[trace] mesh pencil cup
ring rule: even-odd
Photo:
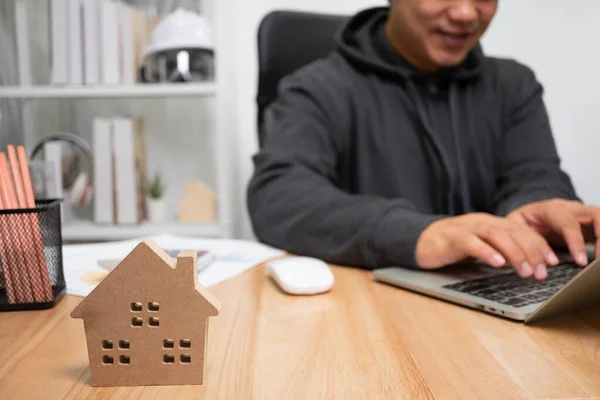
[[[66,286],[63,268],[60,200],[54,199],[36,201],[36,207],[29,209],[8,209],[0,210],[0,311],[8,311],[52,308],[64,294]]]

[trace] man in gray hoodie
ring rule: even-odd
[[[585,242],[597,242],[600,231],[600,208],[582,204],[560,163],[542,96],[543,89],[531,69],[515,61],[486,56],[478,42],[496,13],[498,0],[392,0],[390,7],[367,9],[352,17],[339,34],[336,48],[330,55],[299,70],[283,80],[277,99],[267,111],[265,122],[266,142],[254,159],[255,171],[246,193],[250,217],[259,240],[297,254],[317,257],[331,263],[368,268],[392,266],[432,269],[474,258],[499,268],[511,266],[523,277],[546,278],[548,267],[559,263],[552,246],[566,246],[579,265],[588,264]]]

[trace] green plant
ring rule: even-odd
[[[156,173],[153,178],[149,178],[147,186],[147,190],[149,197],[155,199],[159,199],[163,197],[166,187],[164,182],[160,173]]]

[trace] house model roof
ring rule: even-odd
[[[162,289],[177,291],[182,295],[186,294],[191,295],[189,307],[196,308],[206,316],[217,316],[222,303],[216,298],[198,282],[197,255],[196,251],[183,251],[174,259],[151,239],[147,238],[138,244],[114,269],[71,313],[72,318],[85,318],[99,299],[109,296],[115,296],[118,291],[129,290],[128,287],[137,285],[144,286],[149,286],[163,285]],[[167,275],[173,278],[160,281],[158,276],[153,276],[159,267],[167,270]]]

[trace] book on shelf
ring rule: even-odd
[[[100,59],[101,71],[101,82],[104,84],[119,84],[119,58],[118,43],[119,39],[118,30],[118,8],[115,2],[109,1],[101,1],[100,8],[101,8],[100,19],[100,30],[99,34],[101,43]]]
[[[51,61],[52,67],[51,80],[53,84],[66,84],[69,82],[68,63],[69,59],[68,48],[68,5],[67,0],[51,0]]]
[[[100,27],[101,21],[101,5],[99,1],[95,0],[82,0],[83,38],[83,56],[84,82],[87,84],[101,84],[101,48],[102,44]]]
[[[68,69],[69,83],[75,85],[79,85],[83,84],[83,48],[82,13],[81,0],[67,0],[67,19],[68,23],[67,28],[68,32],[67,36],[68,40],[67,44],[68,56]]]
[[[92,140],[92,146],[94,157],[94,199],[93,205],[94,209],[94,222],[102,224],[108,224],[113,223],[114,219],[113,208],[113,183],[114,175],[113,177],[112,133],[111,123],[110,119],[102,118],[95,118],[93,123]]]
[[[115,117],[113,118],[96,118],[93,125],[93,141],[95,185],[94,208],[94,222],[101,224],[128,225],[139,224],[147,219],[146,205],[147,152],[146,141],[145,124],[143,120],[135,118]]]
[[[150,41],[153,29],[161,17],[149,17],[141,10],[123,1],[109,0],[51,0],[51,6],[51,83],[63,85],[134,84],[139,81],[138,72],[144,60],[145,48]]]

